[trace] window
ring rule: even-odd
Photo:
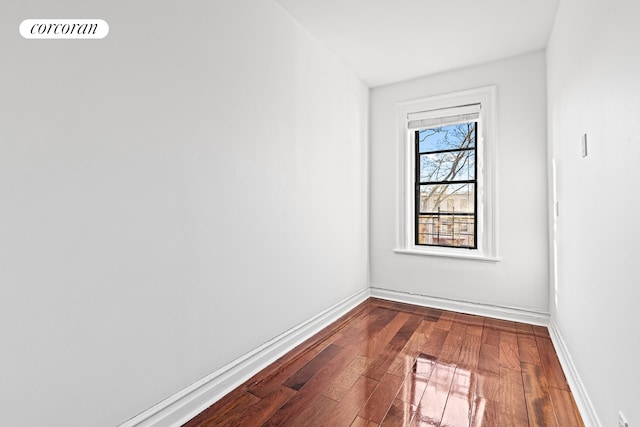
[[[416,225],[414,229],[415,245],[469,248],[476,248],[475,222],[476,202],[475,198],[477,141],[477,119],[444,126],[423,128],[414,131],[415,172],[415,197],[417,201],[415,216]],[[446,201],[446,210],[439,207]]]
[[[397,246],[395,251],[399,253],[446,256],[450,257],[497,261],[495,210],[494,172],[497,143],[494,130],[495,87],[488,87],[411,101],[397,104],[398,126],[399,172]]]

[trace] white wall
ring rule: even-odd
[[[367,171],[368,89],[330,53],[271,0],[88,2],[73,0],[1,3],[0,8],[0,281],[0,426],[113,426],[124,421],[359,290],[367,285]],[[110,24],[110,33],[105,40],[57,41],[23,40],[17,30],[23,18],[101,18]]]
[[[639,274],[637,270],[640,236],[637,218],[640,202],[637,184],[640,153],[640,28],[637,23],[640,12],[640,3],[635,0],[562,0],[548,47],[548,105],[550,152],[557,164],[557,190],[559,205],[558,229],[556,237],[558,281],[552,286],[551,301],[552,317],[565,341],[577,370],[603,426],[616,425],[617,410],[623,410],[631,426],[640,425],[640,403],[638,357],[640,350]],[[582,159],[580,140],[584,133],[588,134],[588,156]]]
[[[544,53],[540,51],[506,60],[454,71],[373,89],[371,95],[371,187],[370,234],[371,286],[414,294],[542,312],[548,312],[548,291],[546,171],[545,64]],[[393,252],[396,239],[396,183],[397,175],[395,106],[397,102],[490,85],[497,85],[497,119],[498,153],[497,174],[499,263],[398,254]]]

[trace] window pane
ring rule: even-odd
[[[430,184],[430,185],[420,185],[420,201],[419,212],[442,213],[458,213],[475,214],[475,184]]]
[[[418,222],[417,244],[470,248],[476,247],[475,240],[475,216],[456,216],[434,215],[419,215]]]
[[[430,154],[420,154],[420,182],[439,181],[471,180],[475,179],[475,150],[460,151]]]
[[[473,148],[476,144],[476,134],[475,130],[476,126],[476,122],[465,123],[445,126],[437,128],[419,130],[419,149],[420,153],[427,152],[464,148]]]

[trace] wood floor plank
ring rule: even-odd
[[[449,330],[452,325],[455,318],[456,313],[448,311],[443,311],[440,316],[437,322],[436,321],[436,326],[441,329]]]
[[[361,355],[371,359],[375,359],[386,345],[390,342],[392,338],[408,320],[411,314],[399,312],[377,335],[371,336],[363,350],[360,354]]]
[[[390,312],[387,310],[380,309],[380,307],[369,304],[366,308],[357,313],[355,319],[345,321],[344,324],[338,325],[333,324],[330,328],[333,327],[341,335],[340,340],[348,339],[361,333],[373,324],[380,323],[378,317],[382,315],[383,319],[387,316],[391,315],[395,312]]]
[[[380,380],[387,372],[394,361],[416,330],[423,319],[415,314],[410,316],[401,328],[400,328],[381,352],[367,367],[364,373],[365,376]]]
[[[365,334],[369,334],[369,331],[364,332],[364,329],[361,329],[361,325],[353,325],[353,326],[342,331],[341,330],[340,336],[336,338],[333,342],[333,344],[343,347],[348,345],[354,340],[358,340],[363,335],[363,331]]]
[[[416,358],[413,366],[411,372],[425,379],[429,379],[432,373],[434,367],[437,362],[437,358],[428,354],[420,353]]]
[[[332,344],[317,355],[296,372],[282,384],[294,390],[298,390],[332,359],[339,353],[342,351],[342,348]]]
[[[308,405],[304,409],[296,419],[294,424],[303,425],[306,427],[320,427],[324,425],[327,419],[333,412],[338,405],[338,402],[324,396],[320,395]]]
[[[499,374],[500,362],[500,356],[499,341],[497,345],[493,345],[482,343],[480,350],[478,364],[477,368],[478,372],[490,372],[495,374]]]
[[[424,393],[412,422],[411,426],[439,426],[441,421],[455,372],[455,366],[438,363],[436,363]]]
[[[426,307],[403,303],[392,301],[377,299],[373,298],[370,300],[374,301],[381,306],[395,310],[417,315],[424,318],[429,318],[434,317],[435,313],[437,313],[436,322],[439,317],[440,310],[436,310]]]
[[[485,327],[489,327],[503,331],[516,332],[515,322],[492,318],[486,318],[484,323]]]
[[[287,401],[296,393],[296,391],[284,386],[280,386],[268,395],[250,407],[242,417],[238,418],[236,425],[246,427],[260,426]]]
[[[360,417],[356,417],[355,421],[349,426],[352,427],[377,427],[380,425],[371,421]]]
[[[391,406],[380,426],[383,427],[388,427],[409,426],[416,411],[416,406],[404,401],[400,399],[396,399]]]
[[[226,410],[225,408],[235,402],[241,397],[247,393],[247,389],[241,386],[229,393],[189,421],[182,426],[185,427],[198,427],[212,418],[218,416],[221,412]]]
[[[466,331],[466,326],[458,323],[453,323],[450,328],[446,339],[442,346],[438,359],[441,363],[448,364],[457,363]]]
[[[500,400],[499,404],[500,408],[500,426],[528,427],[529,423],[524,391],[524,387],[522,379],[521,371],[502,367],[500,369]]]
[[[206,420],[197,425],[201,427],[222,426],[227,426],[232,425],[245,414],[245,411],[253,405],[260,401],[259,398],[247,392],[226,406]]]
[[[372,313],[374,309],[371,309],[365,312],[351,323],[348,328],[344,329],[350,329],[362,331],[366,329],[371,323],[371,318],[376,316]]]
[[[263,425],[268,426],[275,426],[289,423],[297,418],[302,410],[319,395],[331,382],[353,359],[357,354],[359,347],[344,349],[332,359],[315,375],[290,399]]]
[[[479,359],[479,354],[481,346],[481,336],[475,335],[465,334],[463,340],[457,365],[459,367],[471,371],[475,371],[478,365]]]
[[[387,412],[395,399],[404,379],[387,373],[380,381],[370,398],[363,407],[358,415],[363,418],[370,420],[378,424],[382,422]]]
[[[427,340],[422,347],[421,352],[435,357],[439,357],[444,343],[446,339],[449,332],[448,330],[442,329],[436,326],[432,330],[430,334],[427,336]]]
[[[517,345],[517,333],[511,331],[501,330],[500,333],[500,342],[506,342]]]
[[[541,362],[544,369],[549,386],[569,391],[569,387],[556,354],[555,349],[550,339],[544,337],[536,336],[535,338],[539,350]]]
[[[471,418],[471,427],[500,427],[499,418],[499,403],[494,401],[480,397],[475,397]]]
[[[426,311],[424,315],[424,319],[428,321],[433,323],[437,322],[440,318],[443,312],[444,311],[436,309],[430,308],[426,308]]]
[[[412,372],[407,374],[398,393],[396,398],[413,405],[417,407],[421,400],[428,384],[428,377],[419,376]]]
[[[365,337],[367,341],[372,337],[376,336],[381,331],[388,326],[389,322],[398,315],[398,311],[388,309],[380,307],[377,307],[369,313],[368,320],[368,324],[366,328],[366,333],[362,335],[358,334],[351,336],[345,332],[342,337],[334,342],[334,344],[343,347],[353,343],[354,339],[357,341],[362,341]]]
[[[475,377],[469,370],[457,368],[454,375],[441,422],[441,427],[469,427],[471,420],[471,415],[475,389]]]
[[[492,345],[499,346],[500,334],[499,329],[489,326],[485,324],[483,328],[482,343],[484,343]]]
[[[364,317],[368,316],[368,315],[379,306],[376,304],[372,303],[371,299],[367,299],[340,317],[329,325],[328,328],[338,331],[342,328],[353,324],[357,322]]]
[[[476,377],[476,396],[480,397],[496,402],[500,402],[500,377],[499,373],[495,373],[486,371],[484,372],[477,372]]]
[[[527,335],[534,335],[532,325],[518,322],[515,323],[516,331],[518,334]]]
[[[553,387],[549,387],[549,392],[556,417],[558,426],[565,427],[585,427],[575,403],[574,399],[569,391],[558,389]]]
[[[349,364],[327,387],[322,394],[327,397],[340,402],[358,380],[366,369],[370,362],[370,360],[362,356],[356,356]]]
[[[520,370],[520,359],[518,347],[517,335],[515,332],[515,322],[509,322],[513,326],[513,330],[500,329],[500,343],[499,347],[500,351],[500,366]],[[504,329],[508,326],[503,325]],[[502,321],[503,324],[507,322]]]
[[[524,335],[518,334],[517,338],[519,355],[521,362],[529,363],[536,365],[541,365],[541,361],[536,341],[533,334],[529,335]]]
[[[246,391],[252,388],[265,381],[267,381],[278,373],[282,371],[284,366],[281,362],[274,362],[266,368],[261,371],[253,376],[243,384],[244,388],[242,388]],[[311,356],[310,358],[306,360],[310,360]]]
[[[467,325],[466,333],[471,335],[475,335],[481,337],[483,332],[484,318],[475,315],[463,314],[457,313],[455,319],[456,321]]]
[[[437,323],[427,319],[423,319],[423,320],[420,324],[418,330],[418,332],[425,334],[427,336],[429,336],[434,328],[435,328]]]
[[[544,337],[548,338],[550,337],[548,329],[547,327],[536,325],[532,325],[533,332],[536,337]]]
[[[520,361],[518,348],[517,344],[511,343],[512,342],[500,341],[500,366],[503,367],[520,370]]]
[[[496,323],[498,329],[501,331],[513,332],[514,333],[516,332],[516,328],[515,324],[516,322],[505,320],[499,319],[495,319],[495,323]]]
[[[349,425],[353,422],[362,408],[369,399],[378,385],[379,381],[366,377],[361,376],[345,396],[332,413],[327,419],[325,423],[326,427],[341,427]]]
[[[530,427],[557,427],[556,419],[550,397],[548,387],[542,366],[525,363],[521,363],[522,375],[528,414],[529,424]]]
[[[291,361],[280,366],[277,370],[269,372],[265,377],[259,380],[255,385],[250,388],[251,393],[259,397],[264,398],[275,390],[278,389],[283,382],[310,361],[315,355],[312,353],[306,353]]]
[[[406,376],[413,369],[416,359],[421,352],[420,350],[427,341],[427,335],[421,332],[416,331],[407,342],[395,359],[389,368],[388,373],[401,377]]]
[[[417,357],[421,352],[420,350],[427,341],[427,337],[433,327],[433,323],[427,321],[423,321],[418,328],[412,335],[395,359],[389,368],[388,373],[401,377],[403,377],[412,370],[415,361]]]

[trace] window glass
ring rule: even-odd
[[[416,159],[416,181],[415,244],[419,245],[467,248],[476,248],[476,157],[477,121],[468,122],[415,131]]]

